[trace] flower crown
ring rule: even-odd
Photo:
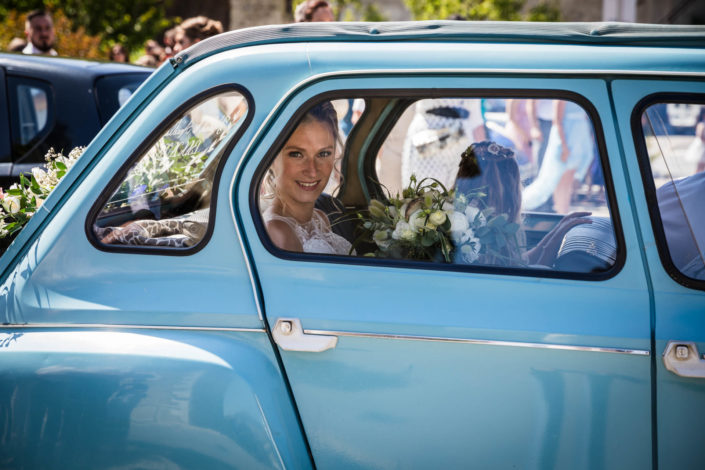
[[[479,175],[480,171],[478,159],[489,161],[503,161],[514,157],[514,152],[511,148],[504,147],[492,141],[482,141],[470,145],[461,155],[461,165],[465,166],[469,173],[468,177],[473,177]]]

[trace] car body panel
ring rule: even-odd
[[[656,390],[658,422],[657,432],[659,468],[691,467],[694,462],[705,462],[705,451],[699,444],[698,436],[705,432],[705,424],[691,417],[701,412],[705,399],[705,384],[702,379],[680,377],[666,369],[662,357],[669,341],[694,342],[702,353],[705,349],[705,292],[683,286],[670,276],[662,263],[646,201],[644,181],[635,177],[632,181],[634,196],[634,210],[640,221],[644,251],[648,264],[650,281],[653,288],[654,353],[656,358]],[[705,97],[705,81],[675,81],[664,84],[645,80],[618,80],[612,84],[616,106],[623,109],[633,109],[641,100],[657,93],[677,93]],[[619,123],[625,149],[625,158],[631,174],[640,175],[639,159],[643,157],[634,153],[634,142],[644,137],[633,134],[629,115],[625,113]],[[685,421],[689,423],[687,433],[681,434]]]
[[[0,360],[3,370],[0,413],[3,429],[0,439],[0,461],[5,468],[51,468],[48,462],[70,464],[72,468],[132,468],[136,467],[201,468],[308,468],[305,450],[291,405],[282,399],[287,393],[265,331],[194,331],[149,329],[35,328],[4,330],[0,335]]]
[[[272,255],[259,239],[247,199],[257,163],[294,110],[308,99],[330,90],[373,89],[416,89],[429,81],[429,74],[421,78],[410,75],[367,77],[363,74],[345,79],[321,80],[295,95],[239,177],[241,182],[234,196],[257,270],[270,329],[282,317],[299,317],[304,329],[340,336],[335,349],[318,354],[280,350],[317,466],[344,468],[382,468],[390,466],[466,465],[507,467],[525,465],[538,468],[570,466],[576,468],[649,466],[650,442],[650,325],[648,292],[633,219],[622,218],[627,255],[625,264],[613,278],[597,282],[413,269],[375,267],[352,259],[335,263],[307,262],[302,259],[282,259]],[[606,83],[593,79],[551,80],[478,77],[468,74],[433,74],[432,79],[438,89],[560,89],[584,95],[598,110],[608,148],[615,148],[616,136],[613,131]],[[618,153],[610,155],[619,208],[629,205]],[[635,355],[571,351],[571,345],[636,350]],[[542,344],[566,346],[568,350],[540,350]],[[457,344],[454,340],[487,342],[491,345]],[[535,351],[513,346],[508,343],[532,344]],[[438,339],[418,342],[414,337]],[[488,442],[501,442],[502,446],[487,446]]]

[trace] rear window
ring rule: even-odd
[[[106,76],[99,78],[96,82],[96,95],[98,103],[99,114],[103,125],[107,122],[124,103],[129,99],[132,94],[150,74],[148,73],[132,73]]]

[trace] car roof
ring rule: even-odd
[[[329,23],[301,23],[263,26],[232,31],[209,38],[196,44],[172,58],[171,63],[176,68],[182,64],[188,65],[222,50],[262,44],[301,42],[375,42],[408,41],[503,42],[526,43],[618,45],[628,46],[690,47],[705,48],[705,26],[695,25],[664,25],[609,22],[585,23],[566,23],[467,21],[415,21],[411,22],[387,22],[369,23],[359,22]]]
[[[71,75],[75,77],[83,77],[91,80],[104,75],[127,73],[151,73],[154,69],[128,64],[95,61],[71,58],[34,55],[30,55],[18,53],[0,53],[0,65],[8,71],[29,71]]]

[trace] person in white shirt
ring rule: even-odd
[[[28,14],[25,24],[25,33],[29,44],[21,51],[25,54],[49,55],[54,56],[58,55],[54,49],[55,35],[54,27],[52,19],[49,13],[43,10],[34,10]]]

